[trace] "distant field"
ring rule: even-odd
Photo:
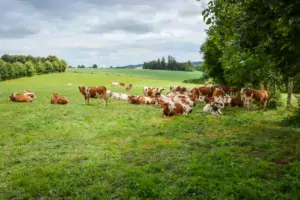
[[[102,74],[108,73],[116,75],[125,76],[131,76],[148,78],[153,79],[159,79],[177,81],[182,81],[188,79],[194,79],[199,78],[202,76],[202,72],[197,71],[193,72],[174,71],[158,70],[153,70],[133,69],[113,69],[109,68],[97,69],[89,68],[81,69],[71,68],[73,69],[68,68],[67,71],[71,72],[75,72],[96,73],[104,73]]]
[[[44,75],[0,82],[0,199],[48,199],[127,199],[171,200],[186,199],[218,199],[222,200],[247,199],[300,199],[299,167],[300,163],[300,130],[280,126],[281,119],[291,114],[282,109],[261,111],[226,107],[221,117],[206,114],[202,112],[204,104],[198,104],[188,116],[179,116],[171,118],[164,118],[159,107],[152,105],[133,105],[123,101],[110,100],[107,108],[98,100],[91,100],[90,105],[86,105],[78,89],[78,85],[106,85],[108,89],[129,94],[141,94],[144,86],[159,86],[167,89],[172,84],[179,84],[180,80],[163,80],[147,78],[85,73],[68,73]],[[9,102],[8,96],[13,92],[21,92],[25,89],[31,89],[37,96],[33,103],[26,104]],[[56,92],[68,98],[70,103],[66,106],[50,104],[51,92]],[[133,84],[133,90],[126,93],[124,87],[111,88],[110,81],[122,81]],[[180,84],[192,88],[194,84]],[[72,82],[72,87],[66,84]]]

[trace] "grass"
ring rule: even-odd
[[[179,81],[162,80],[110,75],[79,73],[63,73],[46,75],[1,82],[0,105],[0,147],[3,151],[0,155],[0,199],[164,199],[284,199],[291,200],[300,198],[299,143],[299,129],[278,126],[282,119],[290,114],[281,109],[262,111],[227,108],[223,111],[224,116],[218,117],[202,113],[203,105],[198,104],[190,115],[163,119],[161,110],[156,106],[135,105],[115,100],[110,101],[108,107],[104,107],[101,101],[91,101],[90,105],[86,105],[77,87],[79,85],[105,85],[110,89],[110,81],[121,81],[133,83],[132,94],[141,94],[143,86],[163,86],[167,89],[170,84],[179,84]],[[29,88],[35,92],[38,98],[31,104],[12,103],[7,100],[11,92],[19,92]],[[68,97],[70,103],[66,106],[49,104],[52,91]],[[124,92],[125,88],[116,88],[115,91]],[[180,84],[190,87],[195,86],[191,84]],[[73,86],[66,86],[71,81]]]
[[[90,68],[83,68],[85,69],[79,68],[80,69],[74,68],[68,68],[68,70],[66,71],[78,73],[80,72],[87,73],[92,73],[109,74],[122,76],[133,77],[140,77],[145,78],[156,79],[174,81],[178,81],[182,82],[183,80],[196,79],[200,78],[202,76],[202,72],[198,71],[193,72],[177,71],[156,70],[135,69],[123,69],[105,68],[101,69],[101,68],[96,69]]]

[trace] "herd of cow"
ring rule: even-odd
[[[186,115],[192,112],[192,108],[198,103],[202,102],[206,103],[203,109],[204,112],[218,115],[222,115],[221,110],[230,105],[233,107],[241,107],[245,106],[248,108],[252,107],[253,101],[258,101],[260,109],[262,103],[265,110],[269,97],[267,90],[259,90],[248,88],[242,88],[240,91],[236,88],[225,86],[218,86],[206,87],[202,86],[191,89],[190,90],[182,86],[170,86],[170,91],[163,95],[164,88],[143,87],[143,96],[135,95],[131,95],[113,92],[104,86],[93,87],[89,86],[80,86],[79,90],[89,105],[89,98],[101,98],[106,107],[108,98],[127,101],[132,104],[151,104],[160,106],[163,110],[163,115],[167,116]],[[35,94],[29,90],[25,90],[22,95],[14,93],[10,95],[10,101],[19,102],[32,102],[34,97],[36,98]],[[66,97],[60,96],[56,93],[52,93],[51,102],[53,104],[68,104],[68,100]],[[125,83],[112,82],[112,87],[117,86],[125,86]],[[132,84],[128,84],[126,87],[126,92],[132,88]]]

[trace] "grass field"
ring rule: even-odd
[[[223,111],[223,116],[218,117],[201,113],[204,105],[198,104],[190,115],[163,119],[161,110],[156,106],[135,105],[115,100],[109,101],[108,107],[104,107],[101,101],[90,101],[90,105],[86,105],[78,89],[78,85],[106,85],[109,90],[111,81],[122,81],[133,84],[132,94],[141,94],[144,86],[162,86],[168,90],[169,85],[181,83],[179,78],[173,81],[147,78],[84,73],[65,73],[37,76],[9,81],[0,82],[0,146],[2,150],[0,157],[0,199],[160,199],[164,200],[175,199],[289,199],[300,199],[300,167],[299,147],[300,130],[280,126],[280,121],[290,114],[283,109],[262,111],[227,108]],[[11,92],[21,92],[25,89],[30,89],[35,92],[38,98],[32,104],[26,104],[9,102],[8,97]],[[69,105],[65,106],[50,104],[51,92],[57,92],[69,98]],[[123,87],[112,90],[125,93]],[[70,81],[73,86],[66,86]],[[195,85],[181,84],[190,87]]]
[[[90,68],[83,68],[85,69],[79,68],[80,69],[74,68],[68,68],[67,71],[72,72],[96,73],[104,74],[108,74],[124,76],[133,77],[140,77],[144,78],[157,79],[167,80],[174,81],[178,81],[182,82],[183,80],[200,78],[202,76],[202,72],[198,71],[192,72],[174,71],[158,70],[153,70],[133,69],[124,69],[120,68],[120,69],[109,68],[105,68],[101,69],[101,68],[96,69]]]

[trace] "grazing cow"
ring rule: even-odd
[[[237,98],[233,98],[231,101],[231,106],[234,107],[243,107],[244,103],[241,99]]]
[[[221,108],[224,108],[224,104],[222,103],[216,102],[212,102],[207,104],[206,104],[204,108],[203,107],[203,112],[208,113],[215,115],[219,115],[223,114],[221,112]]]
[[[23,94],[31,97],[32,98],[36,98],[36,95],[30,90],[24,90]]]
[[[125,86],[125,83],[123,82],[119,82],[120,86]]]
[[[187,90],[187,88],[182,86],[170,86],[170,92],[179,92],[181,94],[185,93]]]
[[[51,103],[52,104],[68,104],[68,99],[65,97],[59,96],[58,93],[54,92],[53,94],[52,92]]]
[[[267,91],[265,90],[257,90],[249,88],[242,88],[240,93],[243,99],[248,102],[247,106],[249,109],[252,105],[252,100],[248,99],[250,98],[260,103],[259,106],[260,109],[261,107],[261,103],[265,104],[263,106],[265,110],[269,97],[269,95]]]
[[[87,101],[89,105],[89,99],[92,98],[96,98],[94,99],[101,98],[105,106],[107,106],[107,90],[105,86],[100,86],[96,87],[90,86],[79,86],[79,90],[80,92],[84,97]]]
[[[15,102],[32,102],[32,98],[29,96],[22,94],[18,94],[14,93],[9,96],[10,100],[10,101]]]
[[[119,86],[119,83],[117,82],[112,82],[111,85],[111,87],[114,87]]]
[[[165,89],[160,88],[144,87],[143,91],[144,95],[145,96],[154,97],[158,97],[163,93],[161,92]]]
[[[132,84],[128,84],[126,87],[126,91],[128,91],[132,89]]]

